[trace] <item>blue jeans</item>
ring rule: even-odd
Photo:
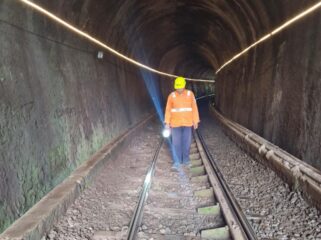
[[[181,163],[185,164],[189,163],[189,155],[191,142],[192,132],[192,127],[175,127],[171,129],[172,139],[172,152],[175,166]]]

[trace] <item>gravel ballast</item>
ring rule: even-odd
[[[243,151],[223,133],[217,122],[207,114],[202,117],[202,121],[200,130],[206,142],[213,157],[217,163],[229,186],[249,220],[259,239],[321,239],[321,216],[317,209],[308,205],[299,192],[293,191],[271,170],[265,166],[257,162]]]
[[[160,130],[158,125],[155,121],[147,127],[136,136],[131,141],[118,156],[108,161],[103,168],[90,185],[67,211],[66,213],[47,235],[42,238],[44,240],[69,240],[92,239],[95,233],[102,231],[106,231],[118,233],[126,233],[134,209],[136,205],[141,187],[155,151],[155,148],[160,140],[159,134]]]
[[[202,117],[200,130],[212,154],[234,195],[238,201],[259,239],[321,239],[321,216],[317,209],[308,205],[299,192],[293,191],[270,169],[252,159],[225,135],[214,119],[206,115]],[[134,138],[131,142],[118,156],[107,163],[91,184],[68,210],[66,214],[43,239],[52,240],[64,239],[69,240],[92,239],[96,232],[114,232],[119,238],[126,233],[146,173],[154,154],[159,138],[160,127],[156,123],[152,124]],[[179,174],[167,170],[166,164],[160,164],[155,174],[162,174],[161,182],[156,180],[148,203],[152,207],[156,207],[156,199],[160,200],[165,197],[163,189],[169,180],[174,183],[167,184],[172,192],[178,192],[178,182],[182,179]],[[154,225],[160,228],[150,232],[154,234],[182,233],[172,224],[168,225],[154,222],[158,221],[153,211],[148,206],[142,228],[152,229],[148,224]],[[164,199],[157,207],[167,207],[194,209],[193,205],[198,203],[190,202],[188,196],[192,194],[182,191],[181,202],[171,203],[172,199]],[[170,156],[168,152],[162,151],[162,158],[168,159]],[[184,186],[180,191],[185,190]]]

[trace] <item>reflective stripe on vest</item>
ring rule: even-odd
[[[189,91],[187,91],[187,96],[190,96],[191,92]]]
[[[171,112],[191,112],[192,110],[192,108],[175,108],[171,109]]]
[[[176,95],[173,91],[172,96],[174,98],[176,98]]]

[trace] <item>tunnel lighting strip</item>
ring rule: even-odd
[[[280,32],[291,25],[295,22],[316,10],[321,7],[321,1],[319,1],[319,2],[306,10],[302,12],[275,29],[271,32],[267,34],[260,39],[243,50],[239,53],[234,56],[220,67],[216,72],[217,75],[221,70],[234,61],[256,46],[261,43],[265,41],[274,35]]]
[[[28,0],[19,0],[22,2],[64,26],[70,30],[87,39],[101,47],[107,50],[113,54],[135,65],[155,73],[161,75],[169,77],[174,78],[178,77],[178,75],[171,74],[157,70],[132,59],[120,53],[97,39],[82,31],[56,16],[45,9],[34,3]],[[215,73],[217,74],[225,67],[230,64],[256,46],[270,38],[274,35],[280,32],[291,25],[295,22],[309,14],[315,11],[321,7],[321,0],[319,2],[306,10],[297,15],[293,18],[287,21],[283,24],[261,38],[234,56],[229,60],[219,67],[219,68]],[[184,77],[188,81],[203,82],[210,82],[214,83],[215,80],[206,79],[202,79],[188,78]]]
[[[115,55],[135,65],[155,73],[161,75],[173,78],[179,77],[177,75],[166,73],[150,67],[132,59],[124,55],[105,44],[87,33],[82,31],[63,20],[45,9],[34,3],[28,0],[19,0],[22,2],[41,13],[55,21],[59,23],[70,30],[87,39],[99,46],[105,49]],[[184,78],[189,81],[202,82],[214,82],[214,80],[204,79]]]

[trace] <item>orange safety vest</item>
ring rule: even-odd
[[[171,127],[192,126],[200,121],[199,119],[199,115],[195,97],[192,91],[188,90],[184,90],[181,94],[177,93],[176,91],[171,93],[168,97],[165,114],[165,123],[170,125]]]

